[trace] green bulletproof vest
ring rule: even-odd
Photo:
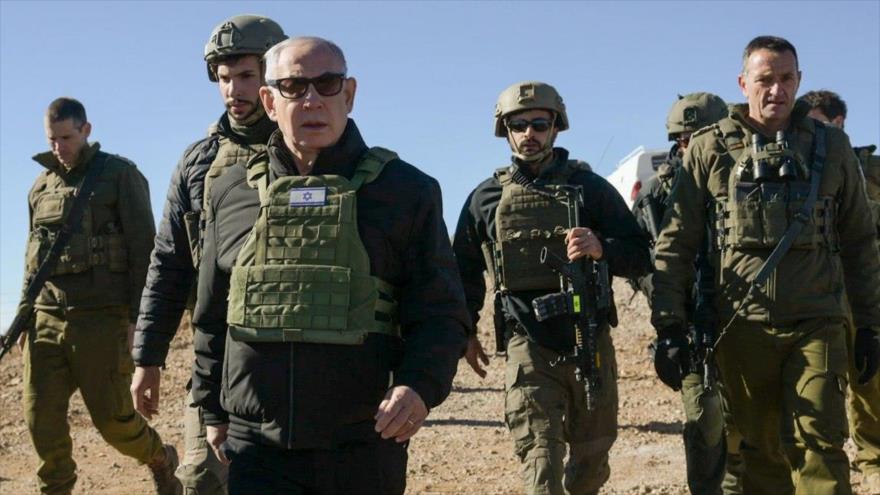
[[[79,226],[73,226],[74,232],[64,248],[50,276],[66,275],[83,273],[98,267],[114,272],[129,272],[128,252],[124,236],[114,212],[94,205],[96,201],[100,203],[101,190],[93,193],[92,200],[87,204]],[[65,185],[60,178],[46,176],[46,187],[33,196],[32,229],[29,235],[26,257],[26,270],[29,272],[34,270],[47,253],[63,225],[63,220],[72,206],[76,195],[77,187]],[[96,155],[92,162],[99,159],[101,155]]]
[[[521,185],[514,180],[511,167],[496,169],[495,176],[502,187],[502,193],[495,215],[495,229],[496,239],[493,252],[498,287],[503,290],[517,291],[538,290],[558,290],[560,277],[540,262],[540,253],[544,247],[563,259],[567,259],[565,238],[569,225],[568,209],[563,203],[550,196],[577,170],[589,170],[579,162],[570,160],[562,171],[554,176],[548,183],[542,183],[539,190],[535,187]],[[488,249],[484,248],[484,256]]]
[[[231,276],[227,319],[231,338],[239,341],[262,342],[300,342],[355,345],[362,343],[369,332],[400,336],[394,287],[387,282],[371,275],[369,256],[359,236],[357,221],[357,190],[377,177],[387,163],[397,158],[396,153],[380,148],[371,148],[360,161],[351,180],[335,175],[281,177],[269,183],[268,160],[265,154],[257,155],[248,165],[248,183],[260,190],[260,212],[256,223],[238,254]]]
[[[732,249],[773,249],[780,243],[787,229],[806,201],[810,191],[809,168],[801,156],[791,150],[759,151],[757,157],[752,147],[746,145],[750,136],[725,120],[726,125],[718,127],[731,155],[736,162],[728,177],[728,195],[715,203],[715,219],[716,247],[721,250]],[[838,249],[839,241],[835,227],[838,206],[832,196],[818,197],[813,207],[811,217],[792,244],[791,249]],[[755,163],[759,160],[779,158],[784,156],[794,159],[798,171],[797,178],[789,181],[767,181],[759,183],[754,178]]]

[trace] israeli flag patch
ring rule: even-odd
[[[290,195],[289,206],[292,207],[317,206],[322,206],[326,205],[327,193],[327,187],[311,187],[309,188],[295,188],[290,190]]]

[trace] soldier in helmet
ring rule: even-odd
[[[880,356],[880,264],[874,223],[860,177],[858,161],[844,132],[807,117],[809,106],[795,102],[801,76],[796,50],[788,40],[773,36],[760,36],[747,43],[738,84],[748,104],[729,106],[730,116],[693,134],[671,195],[662,231],[656,245],[652,322],[659,334],[654,367],[667,385],[677,385],[690,368],[687,334],[687,300],[692,289],[695,258],[708,239],[715,247],[709,257],[716,268],[714,305],[721,325],[713,350],[731,417],[743,439],[739,444],[744,463],[743,492],[749,494],[851,494],[848,459],[843,449],[847,428],[844,410],[847,369],[847,317],[851,312],[857,331],[857,343],[852,354],[859,384],[867,383],[876,373]]]
[[[570,127],[563,100],[551,85],[530,80],[512,85],[500,94],[495,111],[495,135],[506,139],[512,151],[512,161],[472,191],[462,209],[453,243],[473,324],[465,357],[476,373],[486,376],[481,364],[488,361],[475,332],[486,290],[484,270],[494,276],[496,349],[506,351],[506,421],[522,464],[526,494],[596,494],[609,476],[608,453],[616,438],[617,416],[616,364],[609,326],[616,325],[616,314],[607,288],[605,304],[600,304],[608,268],[614,276],[637,277],[646,273],[650,264],[647,241],[617,191],[583,162],[570,159],[568,150],[553,146],[558,133]],[[560,277],[541,262],[542,252],[558,260],[571,259],[572,274],[587,280],[583,293],[559,299]],[[552,299],[565,301],[566,309],[551,317],[535,308]],[[593,338],[599,359],[591,350],[589,365],[577,360],[588,338]],[[581,316],[589,320],[585,329]]]
[[[228,19],[215,27],[205,47],[204,56],[209,80],[217,83],[226,110],[209,130],[208,135],[187,148],[173,173],[164,209],[164,215],[157,234],[141,303],[133,353],[137,367],[130,391],[138,410],[148,418],[159,411],[160,385],[160,368],[164,366],[170,342],[175,335],[185,308],[192,305],[200,254],[201,227],[211,213],[204,209],[213,181],[228,168],[244,163],[265,146],[270,135],[278,126],[267,117],[259,98],[259,89],[264,82],[263,54],[272,46],[287,38],[280,26],[269,18],[255,15],[238,15]],[[192,404],[192,399],[188,394],[184,414],[186,452],[176,474],[191,495],[226,493],[227,468],[217,460],[205,440],[205,430],[200,409]]]
[[[717,323],[711,301],[714,291],[712,285],[713,269],[707,262],[705,251],[699,256],[695,267],[697,274],[694,300],[689,301],[689,333],[692,368],[680,383],[673,384],[673,388],[681,391],[686,420],[683,435],[687,466],[687,478],[691,493],[702,495],[718,495],[725,470],[725,446],[721,398],[713,376],[706,377],[706,373],[712,374],[714,370],[701,364],[707,347],[711,347]],[[646,235],[651,237],[653,246],[661,229],[661,221],[666,210],[667,200],[692,134],[702,128],[716,122],[727,115],[726,103],[719,97],[709,93],[692,93],[678,98],[669,112],[666,125],[669,140],[674,142],[665,161],[640,191],[633,207],[633,213]],[[632,283],[645,294],[650,305],[652,292],[651,273]]]
[[[173,475],[178,457],[173,445],[163,445],[158,433],[136,412],[127,390],[134,367],[129,353],[139,300],[145,277],[154,230],[148,182],[128,159],[102,151],[99,144],[87,142],[92,129],[82,102],[62,96],[51,103],[45,115],[45,132],[51,151],[35,155],[33,159],[46,169],[38,176],[28,196],[31,230],[27,244],[26,273],[34,273],[64,230],[72,233],[35,300],[32,324],[24,339],[23,408],[28,429],[40,461],[37,473],[41,494],[70,495],[77,479],[67,414],[71,395],[79,389],[93,423],[105,441],[121,453],[150,467],[157,495],[181,495],[181,485]]]
[[[868,487],[869,493],[880,493],[880,376],[876,376],[866,384],[859,384],[857,379],[858,373],[850,359],[849,380],[850,389],[849,404],[850,435],[856,447],[855,464],[865,476],[863,484]],[[828,90],[809,91],[799,98],[810,106],[809,116],[820,121],[844,129],[847,112],[847,105],[838,94]],[[880,156],[874,155],[875,145],[853,148],[862,167],[869,202],[872,206],[877,227],[878,241],[880,243]],[[850,332],[855,332],[855,327],[848,320]],[[853,335],[848,341],[851,346],[855,344]]]

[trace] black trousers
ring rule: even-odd
[[[374,442],[347,444],[333,450],[289,450],[259,445],[250,446],[239,452],[226,452],[230,459],[228,490],[229,495],[278,494],[303,495],[403,495],[406,485],[407,443],[399,444],[392,439]]]

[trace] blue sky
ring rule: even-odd
[[[0,233],[0,326],[8,325],[20,292],[27,227],[26,193],[40,169],[29,157],[47,148],[41,119],[48,102],[61,95],[74,96],[85,103],[95,138],[105,150],[132,158],[150,181],[154,212],[158,221],[172,170],[186,145],[201,137],[223,110],[216,86],[208,81],[202,59],[204,45],[214,25],[235,14],[256,13],[274,18],[291,35],[316,35],[335,40],[346,52],[350,74],[359,80],[354,115],[368,144],[387,146],[438,179],[444,190],[444,210],[448,228],[453,229],[467,192],[509,159],[506,144],[492,135],[492,109],[499,91],[518,80],[537,79],[556,85],[567,105],[572,128],[556,142],[607,176],[621,158],[638,146],[666,148],[665,115],[678,93],[710,90],[730,102],[743,100],[736,83],[743,46],[755,35],[774,34],[788,38],[798,49],[803,78],[801,92],[825,87],[839,92],[850,106],[847,129],[856,145],[880,142],[880,1],[839,2],[485,2],[320,2],[22,2],[1,0],[0,5]]]

